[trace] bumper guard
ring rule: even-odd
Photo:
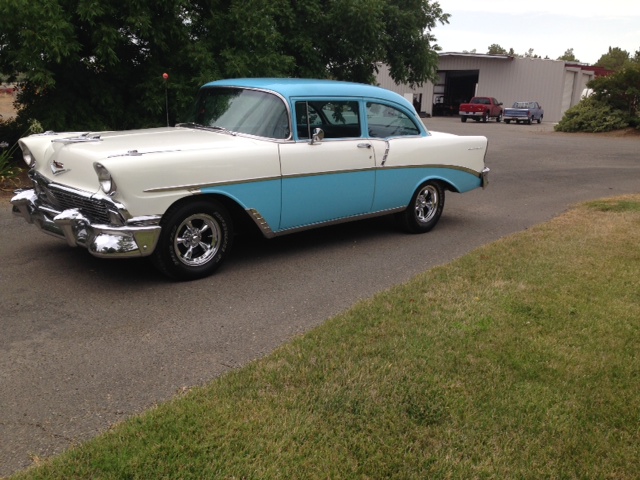
[[[66,240],[70,247],[81,246],[88,249],[91,254],[97,257],[123,257],[123,258],[148,256],[153,252],[157,244],[161,229],[159,225],[160,216],[135,217],[130,219],[123,225],[92,224],[89,219],[74,208],[58,211],[41,203],[33,189],[19,191],[11,200],[13,214],[22,217],[29,223],[34,224],[44,232]]]

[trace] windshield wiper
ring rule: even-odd
[[[179,123],[174,126],[178,127],[193,128],[201,129],[205,129],[209,128],[205,126],[194,122],[187,122],[183,123]]]
[[[193,122],[187,122],[185,123],[180,123],[176,124],[176,127],[182,127],[199,129],[206,130],[212,130],[219,131],[230,134],[235,136],[237,132],[234,132],[224,127],[219,126],[215,125],[209,126],[204,125]]]

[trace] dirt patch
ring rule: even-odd
[[[14,94],[2,92],[0,90],[0,114],[2,119],[7,120],[15,116],[16,112],[13,104],[15,100],[15,96]]]
[[[610,137],[633,137],[640,138],[640,129],[630,128],[619,130],[597,134],[600,135]]]

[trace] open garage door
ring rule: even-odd
[[[434,94],[432,114],[435,116],[458,115],[458,108],[461,103],[466,103],[475,95],[477,86],[479,79],[479,70],[455,70],[451,71],[442,71],[438,72],[438,83],[434,85]]]

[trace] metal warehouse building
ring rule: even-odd
[[[538,101],[544,109],[544,121],[558,122],[566,110],[580,101],[582,92],[587,82],[596,76],[598,68],[563,61],[534,58],[524,58],[515,56],[465,53],[440,53],[439,59],[437,83],[426,83],[419,87],[411,88],[407,85],[398,85],[390,78],[387,65],[379,65],[377,81],[380,86],[401,94],[413,102],[418,112],[430,115],[458,115],[457,108],[460,103],[466,103],[473,95],[494,97],[507,106],[511,106],[514,101]]]

